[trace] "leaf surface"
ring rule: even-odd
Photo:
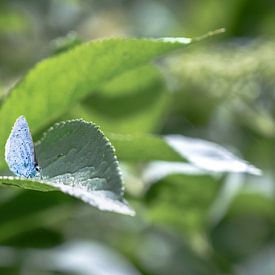
[[[148,133],[158,131],[164,123],[166,114],[171,101],[171,93],[169,93],[164,82],[163,76],[157,68],[150,64],[148,64],[122,74],[108,82],[106,85],[101,86],[98,90],[87,97],[79,104],[71,110],[69,118],[82,118],[89,121],[92,121],[99,125],[104,132],[125,133],[125,134],[134,133]]]
[[[128,207],[127,203],[123,199],[123,187],[117,160],[113,148],[110,143],[104,136],[102,132],[92,123],[88,123],[82,120],[73,120],[56,124],[45,133],[43,138],[36,144],[36,151],[38,162],[42,169],[42,179],[24,179],[13,177],[0,177],[0,184],[14,185],[23,188],[42,191],[60,190],[84,201],[102,210],[118,212],[125,214],[133,215],[134,211]]]
[[[74,105],[82,100],[110,79],[136,67],[143,65],[159,57],[176,49],[182,48],[191,42],[191,39],[182,38],[169,40],[163,39],[136,39],[115,38],[111,39],[96,40],[83,44],[63,53],[46,59],[35,66],[11,91],[9,95],[3,102],[0,111],[0,154],[3,155],[4,144],[8,136],[15,119],[21,115],[25,115],[34,134],[48,125],[70,109]]]
[[[223,147],[215,143],[208,141],[200,139],[182,136],[183,135],[169,135],[165,137],[166,141],[175,151],[194,165],[199,168],[211,172],[218,172],[222,173],[226,172],[239,173],[247,173],[257,175],[261,175],[261,170],[257,168],[233,154],[229,151]]]

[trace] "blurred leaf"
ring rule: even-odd
[[[22,248],[47,248],[61,244],[64,240],[64,236],[59,232],[52,230],[44,228],[37,228],[20,234],[7,239],[1,242],[1,245],[8,246],[10,246]],[[30,224],[33,226],[32,222]]]
[[[75,120],[56,124],[50,129],[45,134],[41,141],[37,144],[36,149],[37,157],[42,169],[42,179],[23,179],[11,177],[0,177],[0,183],[18,186],[24,188],[45,191],[49,191],[48,186],[53,187],[52,190],[56,189],[76,197],[102,210],[107,210],[126,214],[133,215],[134,213],[123,200],[123,190],[118,163],[114,154],[113,148],[109,142],[95,125],[86,122],[82,120]]]
[[[47,249],[41,250],[34,249],[23,255],[27,258],[25,262],[24,270],[25,270],[27,274],[56,274],[54,273],[63,274],[89,275],[96,274],[106,275],[113,274],[117,274],[140,275],[137,269],[121,255],[110,247],[97,242],[85,241],[72,241],[51,250]]]
[[[10,240],[27,232],[43,226],[48,226],[63,221],[68,218],[72,210],[72,198],[66,196],[60,192],[54,192],[48,193],[32,191],[24,191],[20,192],[9,200],[4,202],[0,201],[0,243]]]
[[[163,117],[170,102],[170,96],[165,87],[163,77],[157,69],[151,65],[146,65],[134,70],[129,71],[113,79],[103,86],[96,92],[92,94],[83,101],[81,105],[73,109],[71,113],[73,117],[81,117],[87,120],[91,120],[100,125],[103,130],[118,133],[125,133],[148,132],[158,130],[160,125],[163,124]]]
[[[4,9],[0,11],[0,34],[5,34],[9,33],[20,32],[25,30],[29,27],[29,23],[26,16],[25,16],[21,13],[15,10],[3,8]]]
[[[175,230],[168,230],[152,227],[139,234],[139,241],[136,245],[134,251],[138,260],[140,265],[151,274],[158,275],[168,275],[166,274],[181,275],[186,274],[203,275],[218,274],[214,267],[205,259],[193,251],[187,243],[179,235],[175,234]]]
[[[178,162],[181,161],[188,162],[203,173],[209,173],[240,172],[259,175],[262,171],[245,161],[239,158],[223,147],[215,143],[204,140],[187,137],[180,135],[173,135],[161,136],[145,134],[127,135],[123,135],[111,133],[107,134],[115,148],[119,159],[126,161],[149,161],[158,160]],[[190,174],[187,170],[186,174]],[[184,167],[181,172],[185,169]]]
[[[178,161],[186,161],[178,152],[169,146],[162,136],[146,134],[123,135],[110,133],[106,133],[108,137],[111,141],[116,150],[117,155],[119,160],[127,161],[132,162],[143,162],[155,160]]]
[[[200,275],[204,274],[218,274],[213,269],[207,260],[191,249],[187,241],[185,242],[183,238],[173,230],[168,230],[163,227],[152,224],[152,220],[145,217],[146,213],[143,205],[139,203],[140,209],[134,219],[123,215],[115,215],[112,213],[104,213],[96,211],[90,211],[85,204],[81,206],[81,215],[76,211],[74,215],[68,222],[64,228],[66,228],[66,237],[70,239],[74,239],[80,235],[82,239],[89,240],[94,239],[106,244],[120,252],[121,254],[126,255],[129,260],[135,264],[143,274],[150,274],[154,275],[171,274],[196,274]]]
[[[259,275],[257,274],[266,275],[273,275],[275,271],[275,265],[274,261],[275,255],[275,248],[274,243],[270,244],[269,244],[265,247],[257,252],[241,264],[237,265],[236,270],[236,275]]]
[[[187,163],[177,162],[157,161],[153,161],[144,169],[143,174],[143,178],[145,182],[145,183],[150,184],[158,181],[170,175],[176,174],[193,175],[202,175],[209,174],[209,172],[205,171]]]
[[[207,141],[199,139],[192,138],[179,135],[169,135],[165,137],[166,142],[176,151],[194,165],[200,168],[210,172],[243,172],[256,175],[261,175],[261,170],[251,165],[245,161],[240,159],[227,150],[221,146],[212,142]]]
[[[60,37],[51,41],[51,49],[53,53],[54,54],[58,54],[66,51],[72,48],[81,44],[82,40],[77,34],[76,32],[71,31],[66,35],[62,37]]]
[[[235,198],[227,214],[221,222],[212,229],[211,234],[212,243],[218,255],[228,262],[232,262],[236,263],[243,260],[257,251],[262,247],[269,242],[270,237],[274,234],[275,223],[274,216],[274,199],[265,197],[265,196],[255,193],[249,194],[241,194]]]
[[[23,114],[27,117],[32,130],[35,132],[42,128],[70,109],[73,105],[80,101],[109,79],[138,66],[142,65],[164,54],[183,47],[190,43],[191,39],[180,38],[176,39],[134,39],[115,38],[111,39],[99,40],[83,44],[63,53],[43,61],[27,74],[25,78],[13,88],[11,92],[2,105],[0,111],[0,133],[1,137],[0,144],[0,153],[3,153],[4,143],[8,136],[11,127],[16,118]],[[20,98],[20,105],[18,101]]]
[[[204,175],[190,176],[192,175],[172,175],[174,176],[169,176],[163,179],[156,184],[151,186],[146,195],[146,199],[148,204],[149,216],[154,222],[174,228],[185,234],[196,234],[202,230],[207,223],[207,217],[209,208],[215,197],[219,186],[219,182],[210,176]]]
[[[166,64],[173,80],[173,84],[177,90],[173,97],[173,104],[174,108],[171,111],[173,119],[179,119],[178,123],[187,121],[197,125],[207,125],[210,121],[213,126],[213,131],[219,130],[218,126],[222,128],[223,132],[226,130],[230,132],[229,126],[225,124],[233,121],[236,125],[240,125],[249,128],[254,132],[269,138],[274,136],[275,130],[275,126],[274,115],[275,111],[274,104],[269,103],[273,101],[274,95],[274,88],[275,82],[273,76],[275,72],[275,66],[273,61],[275,57],[274,46],[274,41],[270,40],[256,40],[241,41],[203,48],[193,48],[189,51],[168,59]],[[170,133],[178,129],[175,129],[169,124],[168,126]],[[228,139],[232,140],[236,135],[228,135]],[[230,120],[226,122],[224,115]],[[217,125],[219,120],[221,125]]]

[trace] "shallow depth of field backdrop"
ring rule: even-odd
[[[275,2],[271,0],[238,0],[226,1],[214,0],[110,1],[67,0],[37,1],[1,0],[0,5],[0,107],[1,122],[0,151],[1,175],[8,175],[3,155],[7,132],[18,113],[30,118],[30,126],[35,141],[39,140],[43,132],[56,122],[78,118],[95,123],[110,140],[116,151],[125,189],[125,198],[136,213],[135,217],[103,211],[61,192],[43,192],[26,190],[5,185],[0,186],[0,274],[89,274],[204,275],[210,274],[263,275],[275,275],[275,184],[274,180],[275,144]],[[25,80],[24,76],[36,69],[35,65],[43,59],[65,57],[89,40],[114,37],[110,44],[100,44],[95,59],[80,54],[59,69],[58,64],[38,77],[35,73]],[[189,45],[161,44],[155,54],[153,47],[126,38],[196,37],[225,26],[226,32]],[[185,137],[210,141],[224,148],[213,146],[218,152],[208,152],[209,143],[202,143],[207,147],[195,150],[194,140]],[[83,76],[92,81],[76,86],[75,81]],[[47,87],[56,93],[54,98],[47,96]],[[27,97],[29,107],[25,114],[23,103]],[[227,160],[221,161],[219,153],[226,152]],[[23,91],[22,87],[36,87],[32,90]],[[48,112],[49,116],[41,116],[42,109]],[[77,66],[85,62],[87,70]],[[23,81],[21,86],[13,88],[18,81]],[[116,37],[123,37],[122,42],[117,42]],[[176,147],[178,141],[183,152]],[[208,157],[200,159],[203,152]]]

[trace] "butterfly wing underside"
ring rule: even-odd
[[[18,176],[22,176],[28,178],[35,177],[37,170],[37,164],[35,156],[34,146],[32,138],[28,124],[24,116],[20,116],[16,121],[13,127],[5,147],[5,158],[10,170]]]

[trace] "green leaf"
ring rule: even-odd
[[[166,142],[177,152],[195,166],[201,169],[211,172],[217,172],[222,173],[226,172],[239,173],[247,173],[257,175],[261,175],[261,170],[252,165],[236,156],[226,149],[219,145],[215,143],[208,141],[200,139],[182,136],[183,135],[167,135],[165,138]]]
[[[1,176],[0,179],[0,186],[3,185],[19,187],[25,189],[40,191],[53,191],[57,190],[56,188],[46,183],[44,184],[39,184],[41,183],[40,180],[36,179],[28,179],[10,176]]]
[[[17,247],[22,248],[44,248],[42,249],[49,248],[62,244],[64,241],[64,236],[59,232],[50,229],[44,228],[39,228],[31,230],[30,230],[26,232],[22,232],[22,233],[11,237],[6,240],[1,241],[1,245]],[[1,240],[1,235],[0,238]]]
[[[174,39],[136,39],[114,38],[112,39],[97,40],[83,44],[63,53],[45,60],[36,65],[36,67],[29,72],[22,81],[12,89],[10,94],[5,100],[0,109],[0,154],[3,155],[4,144],[9,134],[11,128],[16,118],[24,113],[34,134],[69,110],[74,105],[103,84],[110,79],[124,72],[147,63],[152,60],[176,49],[182,48],[191,42],[191,39],[182,38]]]
[[[113,79],[94,93],[90,95],[86,98],[70,112],[71,118],[77,118],[81,117],[87,120],[91,120],[97,124],[105,131],[117,133],[136,133],[158,131],[164,120],[164,117],[170,104],[170,98],[171,94],[166,89],[163,77],[157,68],[151,65],[142,66],[124,73]]]
[[[125,214],[133,215],[134,211],[128,207],[126,202],[123,199],[123,188],[118,165],[113,148],[110,143],[104,136],[102,132],[93,124],[80,120],[73,120],[56,124],[45,133],[43,138],[37,143],[36,150],[37,158],[42,170],[42,179],[22,179],[14,177],[0,177],[1,184],[8,184],[30,189],[43,191],[60,190],[84,201],[102,210],[118,212]]]
[[[172,175],[160,180],[158,183],[151,186],[146,195],[148,206],[148,216],[156,223],[167,225],[171,226],[182,232],[190,234],[195,234],[201,231],[207,223],[208,213],[210,207],[218,192],[220,184],[219,180],[207,175]]]
[[[225,173],[229,172],[234,173],[246,173],[256,175],[261,175],[261,170],[250,164],[246,161],[233,154],[228,150],[221,146],[215,143],[200,139],[192,138],[181,135],[174,135],[160,136],[145,134],[127,135],[111,134],[107,134],[115,147],[119,160],[136,162],[141,161],[157,161],[153,163],[148,172],[155,174],[158,179],[161,177],[171,174],[188,174],[193,173],[202,174]],[[177,162],[189,162],[192,166],[187,167],[186,164]],[[160,160],[165,162],[157,162]]]
[[[186,159],[182,156],[168,144],[162,136],[160,136],[149,134],[144,134],[124,135],[111,133],[107,133],[108,138],[110,139],[113,145],[116,149],[116,152],[119,159],[120,160],[131,162],[146,162],[155,160],[178,161],[186,161]]]
[[[233,200],[228,211],[221,221],[213,226],[210,233],[210,237],[217,254],[221,255],[227,259],[235,262],[239,262],[245,259],[252,254],[260,250],[265,245],[270,243],[270,236],[273,236],[274,232],[274,212],[275,210],[274,197],[265,195],[258,192],[252,192],[240,192]]]
[[[47,227],[57,223],[59,224],[68,218],[73,209],[73,205],[74,200],[70,197],[60,192],[44,192],[32,191],[14,192],[14,196],[5,201],[1,200],[0,203],[0,241],[1,245],[5,240],[10,240],[15,237],[23,234],[31,230],[42,227]],[[3,189],[1,192],[8,191]],[[11,190],[15,191],[19,190]]]
[[[176,162],[158,161],[154,161],[147,165],[144,170],[142,178],[147,185],[149,185],[158,181],[171,175],[178,174],[176,175],[184,174],[182,175],[199,176],[204,175],[211,174],[210,172],[199,168],[188,163]]]
[[[24,14],[15,10],[4,8],[2,6],[0,13],[0,34],[13,33],[17,33],[25,31],[29,28],[30,24],[29,25],[28,19]]]

